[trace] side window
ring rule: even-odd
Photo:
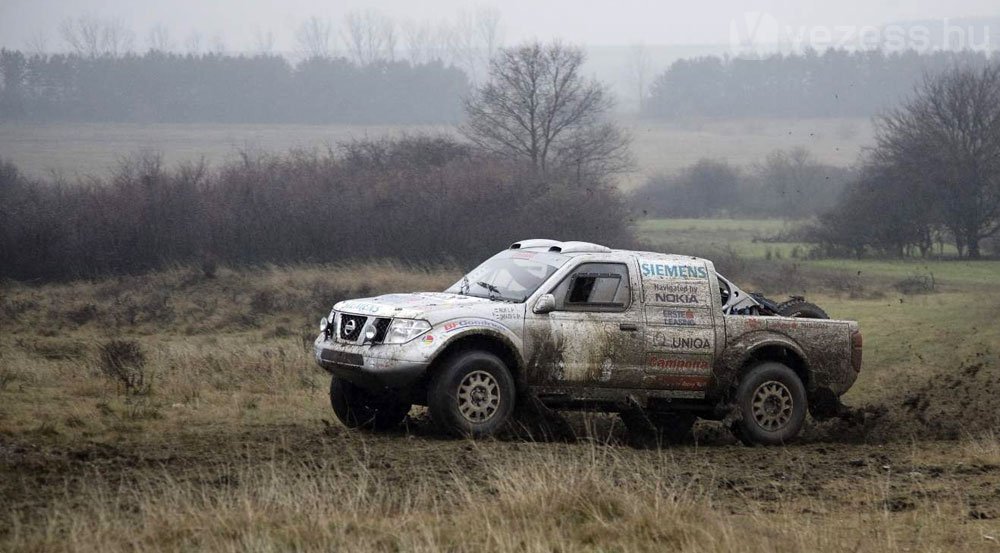
[[[552,292],[555,297],[557,310],[570,311],[623,311],[629,306],[631,295],[627,265],[616,263],[583,263],[560,282]]]

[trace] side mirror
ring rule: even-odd
[[[551,294],[541,295],[534,305],[533,312],[537,314],[544,314],[549,313],[555,310],[555,297]]]

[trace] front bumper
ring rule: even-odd
[[[405,390],[421,379],[429,365],[426,359],[411,359],[404,346],[380,345],[357,345],[340,343],[327,339],[321,334],[314,343],[315,357],[317,364],[332,375],[367,389],[381,390],[387,387],[398,390]]]

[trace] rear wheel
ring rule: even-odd
[[[775,362],[764,362],[751,369],[740,382],[736,394],[736,403],[741,416],[732,426],[733,433],[747,445],[776,445],[785,443],[795,438],[800,431],[807,411],[807,403],[805,387],[793,370],[783,364]]]
[[[399,425],[407,415],[411,407],[409,403],[403,402],[387,394],[380,394],[369,391],[336,377],[332,377],[330,389],[331,406],[340,421],[349,428],[362,428],[379,431],[391,429]]]
[[[502,428],[512,413],[516,397],[514,380],[505,364],[495,355],[480,351],[466,351],[448,360],[433,376],[428,393],[428,407],[433,420],[447,432],[456,436],[477,438],[490,436]]]
[[[778,305],[777,314],[781,316],[790,317],[820,319],[830,319],[829,315],[819,307],[812,303],[799,299],[792,299]]]

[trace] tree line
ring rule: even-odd
[[[295,64],[276,55],[232,56],[217,54],[184,55],[151,51],[144,54],[85,56],[76,54],[26,55],[20,51],[0,50],[0,121],[165,122],[350,123],[454,123],[461,117],[461,98],[468,90],[468,79],[461,70],[437,61],[419,64],[402,61],[378,61],[363,65],[342,58],[312,57]]]
[[[794,220],[806,219],[824,213],[833,207],[855,174],[851,169],[820,163],[805,149],[798,148],[789,150],[775,150],[763,160],[748,167],[739,167],[722,160],[703,159],[674,173],[664,173],[652,176],[630,196],[636,210],[646,216],[663,217],[777,217]]]
[[[644,117],[674,119],[695,117],[868,117],[892,107],[905,98],[921,80],[924,74],[935,74],[957,65],[982,68],[991,60],[986,53],[969,51],[936,51],[921,53],[912,50],[887,53],[880,50],[849,51],[838,49],[829,49],[821,53],[811,50],[798,54],[775,54],[756,59],[734,58],[714,56],[678,60],[652,81],[648,96],[642,103]]]
[[[929,255],[935,244],[951,241],[959,254],[978,259],[982,254],[981,243],[1000,234],[1000,62],[982,67],[957,67],[926,78],[913,97],[898,107],[876,118],[876,144],[862,159],[859,175],[845,190],[838,204],[808,230],[808,237],[822,246],[829,253],[861,256],[870,253],[892,256]]]
[[[505,50],[490,65],[490,81],[477,88],[466,103],[467,123],[461,130],[470,142],[439,135],[349,141],[327,151],[294,151],[286,155],[241,153],[240,159],[211,170],[203,164],[187,164],[168,170],[156,154],[125,160],[110,179],[90,179],[73,183],[27,179],[12,164],[0,162],[0,279],[58,279],[141,272],[171,264],[221,261],[230,264],[333,262],[362,258],[393,258],[424,262],[473,261],[522,238],[539,236],[611,243],[627,247],[632,241],[627,204],[608,178],[628,165],[628,135],[604,118],[612,102],[604,85],[582,75],[583,53],[576,48],[531,43]],[[545,123],[519,125],[528,119]]]

